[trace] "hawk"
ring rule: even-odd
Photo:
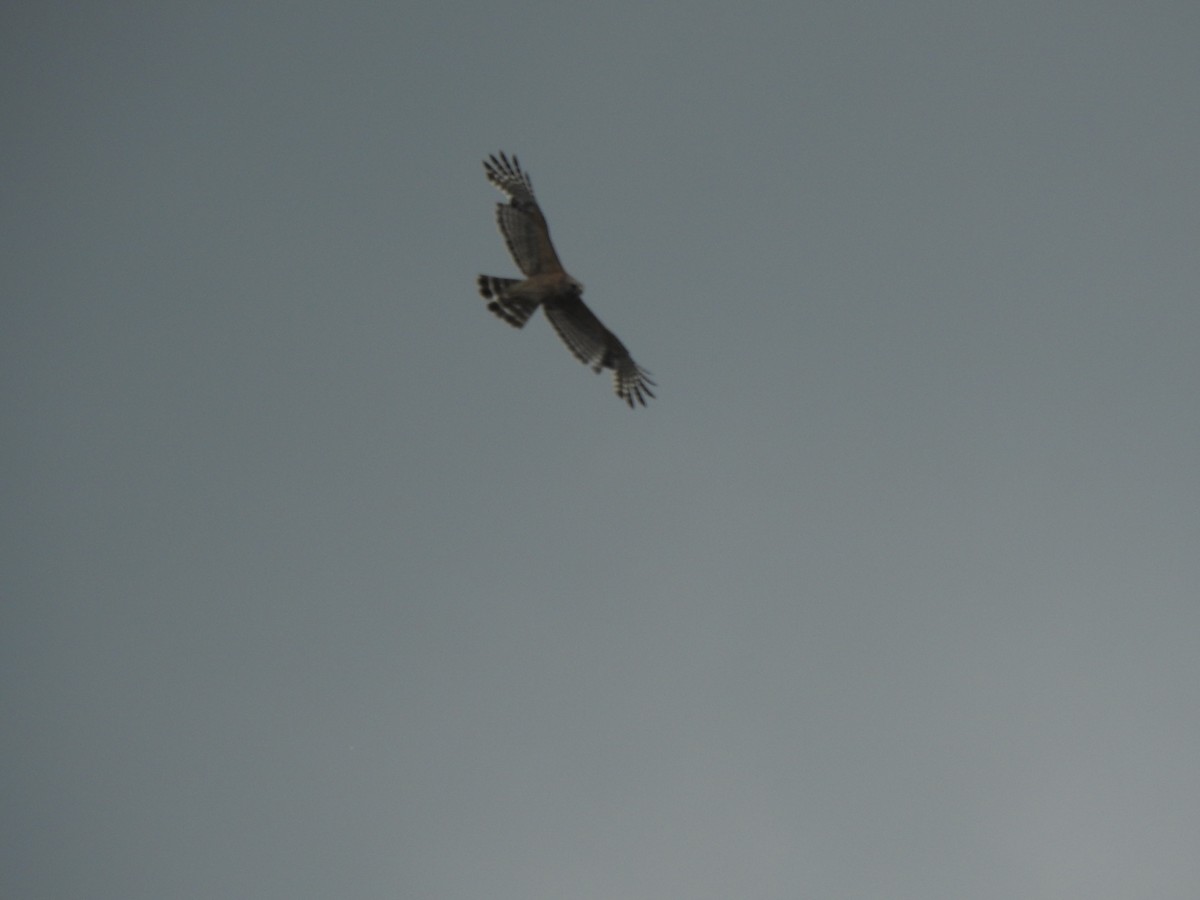
[[[522,328],[539,307],[571,353],[596,373],[605,368],[613,369],[615,394],[632,408],[638,403],[645,407],[647,397],[654,398],[649,373],[636,364],[621,341],[607,329],[582,301],[583,285],[564,270],[552,244],[547,223],[534,196],[530,177],[522,170],[515,154],[510,158],[502,152],[498,156],[492,155],[483,163],[488,181],[509,197],[509,203],[497,203],[496,216],[499,229],[518,268],[526,276],[524,280],[481,275],[477,279],[480,294],[488,301],[487,309],[514,328]]]

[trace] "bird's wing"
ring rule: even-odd
[[[575,357],[598,373],[605,367],[614,371],[614,387],[616,394],[632,408],[637,403],[646,406],[646,396],[653,398],[653,382],[646,371],[636,364],[623,344],[591,311],[575,293],[543,302],[544,314],[561,339]]]
[[[496,213],[498,227],[518,268],[527,276],[564,272],[552,243],[547,223],[534,196],[530,177],[522,170],[515,153],[511,160],[502,151],[498,157],[493,155],[483,163],[489,181],[510,198],[508,204],[497,204]]]

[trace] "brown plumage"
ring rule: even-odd
[[[582,301],[583,285],[565,271],[552,244],[547,223],[534,196],[530,178],[521,168],[516,156],[509,158],[502,151],[498,157],[493,155],[483,164],[489,181],[509,197],[509,202],[496,205],[497,224],[518,269],[526,276],[524,280],[480,275],[477,282],[480,294],[489,301],[486,308],[513,327],[521,328],[540,306],[546,318],[574,356],[597,373],[606,368],[613,370],[615,393],[632,408],[654,397],[649,373],[636,364],[623,344],[591,311]]]

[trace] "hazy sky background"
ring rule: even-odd
[[[472,898],[483,900],[793,900],[799,898],[1194,900],[1200,893],[1200,11],[1196,2],[837,3],[12,3],[0,15],[3,492],[0,896],[61,900]],[[540,316],[520,333],[489,316],[473,285],[477,273],[512,275],[479,161],[503,148],[530,171],[567,269],[587,285],[586,299],[659,382],[658,400],[632,413],[567,352]]]

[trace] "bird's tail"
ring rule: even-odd
[[[477,282],[480,295],[490,301],[487,305],[488,310],[515,328],[522,328],[537,309],[539,302],[521,296],[513,291],[514,286],[520,284],[519,280],[485,275],[479,275]]]

